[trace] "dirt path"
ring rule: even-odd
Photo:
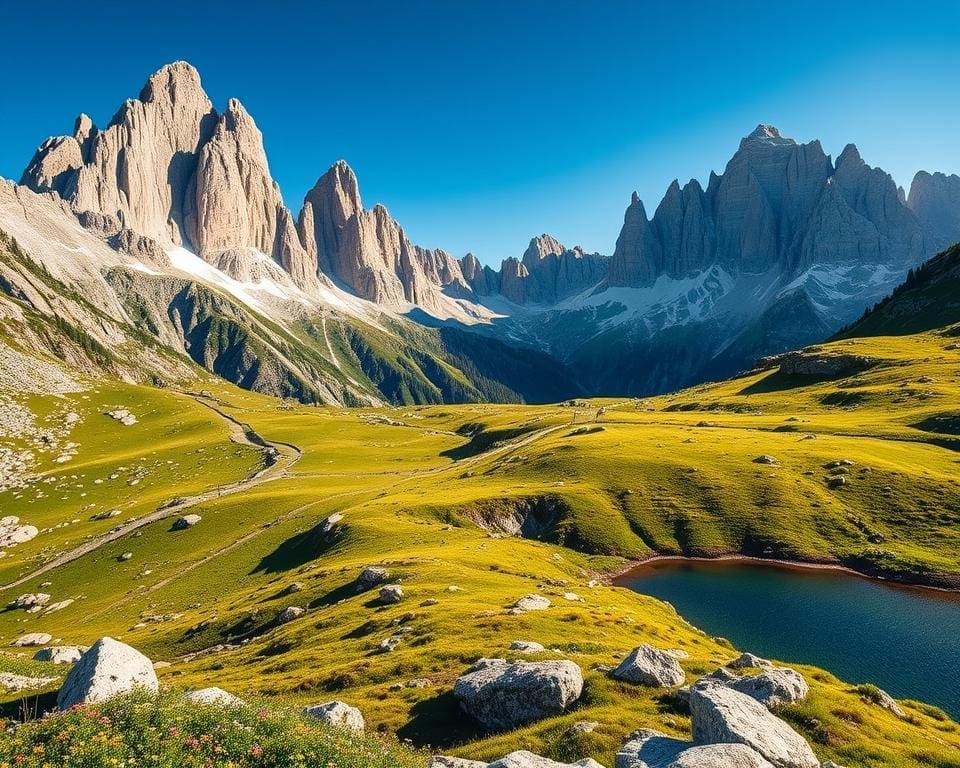
[[[235,482],[218,486],[196,495],[184,497],[177,497],[161,505],[153,512],[126,523],[102,535],[96,537],[60,555],[10,583],[0,586],[0,592],[19,586],[53,569],[73,561],[111,542],[118,540],[147,525],[179,514],[192,507],[213,499],[233,494],[286,476],[290,468],[303,454],[297,446],[267,440],[254,431],[249,425],[239,421],[219,408],[214,400],[201,394],[185,392],[181,393],[213,411],[227,424],[230,441],[257,449],[265,455],[265,465],[254,473]]]
[[[290,469],[304,454],[300,448],[292,444],[268,440],[260,435],[248,424],[240,421],[225,411],[216,399],[203,393],[182,392],[218,415],[227,425],[231,441],[262,450],[267,458],[266,466],[246,478],[188,497],[178,497],[161,505],[153,512],[131,521],[107,533],[90,540],[60,555],[14,581],[0,587],[0,592],[19,586],[45,573],[75,560],[154,522],[177,515],[203,502],[249,489],[267,482],[287,477]],[[381,490],[388,491],[417,479],[467,467],[490,457],[520,449],[552,433],[570,426],[563,424],[543,428],[452,463],[405,473]],[[185,574],[241,546],[276,524],[292,518],[319,503],[313,502],[292,510],[271,523],[259,527],[186,567],[175,575],[153,585],[150,591],[154,591]],[[363,491],[348,491],[336,496],[361,495]]]

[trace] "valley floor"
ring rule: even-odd
[[[60,610],[0,612],[0,643],[37,631],[74,645],[111,634],[170,666],[160,670],[161,683],[183,690],[216,685],[243,697],[299,706],[338,697],[361,708],[371,729],[447,752],[489,760],[521,747],[564,761],[591,755],[607,765],[630,732],[642,726],[688,737],[690,717],[660,692],[613,681],[601,669],[641,642],[685,651],[687,680],[710,672],[739,654],[728,643],[691,627],[667,604],[609,584],[604,577],[653,555],[742,555],[841,566],[893,579],[950,587],[960,585],[960,353],[950,336],[926,334],[831,344],[824,354],[856,353],[873,361],[858,374],[819,381],[767,371],[650,400],[599,400],[567,406],[468,405],[374,409],[303,408],[207,380],[188,393],[93,380],[55,397],[6,393],[8,411],[32,414],[33,430],[4,433],[4,445],[34,454],[29,479],[0,493],[2,511],[40,529],[37,537],[2,551],[0,574],[4,602],[24,593],[48,592]],[[816,668],[798,666],[813,688],[807,700],[780,713],[826,758],[850,767],[960,765],[960,730],[943,712],[918,702],[904,702],[905,720],[876,705],[857,687]],[[461,714],[451,692],[452,682],[480,657],[507,656],[513,640],[537,641],[549,649],[540,656],[575,660],[586,673],[586,691],[575,711],[509,733],[485,733]],[[365,565],[384,565],[405,591],[401,603],[383,607],[355,589],[356,576]],[[62,670],[28,660],[31,654],[13,649],[0,654],[0,669],[59,676]],[[548,596],[550,609],[513,615],[507,608],[529,592]],[[173,530],[172,522],[188,510],[202,519],[187,530]],[[307,609],[302,617],[281,625],[277,616],[290,605]],[[137,417],[130,426],[103,414],[120,406]],[[55,681],[27,698],[48,706]],[[7,715],[24,707],[24,693],[9,693]],[[591,733],[570,730],[581,719],[599,723]],[[400,638],[393,652],[380,652],[384,640]]]

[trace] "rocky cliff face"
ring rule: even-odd
[[[238,100],[231,99],[222,115],[216,111],[201,85],[198,72],[186,62],[176,62],[151,75],[137,100],[127,100],[105,130],[99,131],[85,114],[77,119],[73,135],[50,138],[40,146],[20,182],[38,192],[56,191],[85,221],[95,221],[98,229],[107,233],[127,230],[157,242],[163,248],[183,246],[215,265],[239,270],[237,274],[250,271],[250,250],[265,254],[285,268],[302,288],[316,283],[317,269],[300,242],[292,218],[270,173],[260,131]]]
[[[56,190],[78,211],[90,211],[114,217],[119,224],[158,241],[182,246],[186,239],[185,216],[187,188],[195,172],[200,148],[210,138],[217,121],[217,114],[202,87],[197,70],[184,62],[177,62],[161,69],[149,78],[138,99],[126,101],[104,130],[98,130],[85,115],[78,118],[74,135],[50,139],[41,146],[20,182],[38,191]]]
[[[277,323],[289,323],[296,340],[267,341],[268,330],[229,316],[222,302],[197,291],[198,321],[172,327],[162,316],[174,297],[146,308],[130,298],[151,281],[144,278],[115,280],[104,299],[158,318],[151,325],[170,348],[193,355],[216,313],[220,338],[233,338],[240,355],[193,356],[204,366],[246,379],[257,368],[251,348],[280,361],[270,376],[282,393],[344,401],[378,391],[393,400],[416,389],[419,401],[497,391],[491,380],[492,337],[544,351],[576,368],[581,383],[594,392],[644,394],[732,373],[758,356],[819,340],[886,295],[913,266],[960,238],[960,177],[919,172],[907,197],[884,171],[868,166],[851,144],[834,161],[816,141],[801,144],[762,124],[742,140],[721,175],[711,173],[707,184],[672,182],[650,219],[637,194],[632,195],[612,258],[587,253],[546,234],[533,238],[522,255],[505,259],[497,271],[469,254],[458,260],[445,251],[417,246],[382,204],[365,209],[354,171],[342,160],[322,174],[294,218],[272,178],[259,129],[240,103],[231,99],[221,113],[213,107],[193,66],[178,61],[150,76],[138,99],[127,101],[102,131],[81,114],[71,135],[50,138],[39,147],[20,183],[45,196],[118,252],[131,257],[144,274],[195,278]],[[404,314],[427,325],[456,321],[483,331],[487,338],[469,355],[461,338],[455,342],[466,366],[487,383],[462,391],[445,379],[437,360],[449,351],[436,339],[428,353],[419,341],[395,371],[362,336],[382,332],[381,322],[405,324]],[[312,313],[344,312],[370,327],[342,337],[370,379],[357,390],[339,369],[327,326]],[[299,353],[301,323],[312,329],[308,352]],[[101,274],[89,274],[89,289],[104,292]],[[521,378],[524,392],[534,392],[533,376]],[[401,326],[416,337],[422,326]]]
[[[418,305],[433,314],[444,314],[449,308],[443,297],[469,297],[472,292],[458,261],[444,251],[425,249],[410,242],[400,224],[391,217],[385,207],[379,204],[369,211],[363,207],[355,174],[344,161],[339,161],[324,174],[306,196],[298,222],[298,232],[306,250],[323,271],[361,297],[388,307],[399,308],[411,304]]]
[[[858,261],[904,269],[919,261],[930,248],[925,243],[923,225],[905,203],[889,175],[864,163],[854,145],[848,145],[834,165],[817,141],[800,145],[771,126],[761,125],[743,140],[721,176],[712,173],[706,191],[694,180],[682,187],[674,181],[650,221],[636,195],[630,203],[610,266],[608,281],[611,286],[649,287],[658,277],[685,278],[717,265],[734,277],[769,272],[798,273],[813,266]]]
[[[498,273],[488,267],[481,268],[475,258],[469,254],[461,264],[465,279],[478,297],[499,293],[505,298],[517,305],[550,305],[585,289],[596,285],[604,279],[607,269],[607,258],[597,254],[586,254],[579,246],[569,249],[547,233],[531,239],[527,249],[521,258],[510,257],[504,260]]]
[[[960,232],[960,176],[920,171],[914,177],[907,200],[907,205],[915,214],[928,239],[929,249],[939,252],[954,244]]]

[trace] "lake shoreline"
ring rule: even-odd
[[[960,596],[960,577],[941,576],[936,579],[929,579],[920,574],[909,574],[907,578],[878,569],[857,569],[837,562],[793,560],[752,556],[732,552],[713,556],[695,556],[664,554],[655,554],[641,559],[631,560],[620,567],[602,572],[600,576],[604,583],[621,586],[619,582],[633,572],[658,563],[704,563],[751,564],[791,570],[808,570],[840,573],[893,586]]]

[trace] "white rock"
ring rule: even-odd
[[[728,687],[746,694],[768,707],[774,707],[785,704],[795,703],[804,700],[809,692],[809,686],[801,674],[791,668],[783,667],[769,667],[759,674],[742,677],[727,683]]]
[[[693,738],[697,744],[744,743],[759,753],[777,768],[820,768],[819,761],[803,738],[753,698],[724,686],[710,686],[702,689],[692,688],[690,695]]]
[[[20,518],[13,516],[0,517],[0,548],[5,548],[15,546],[31,540],[38,535],[39,529],[31,525],[20,525]]]
[[[544,610],[550,607],[551,603],[549,599],[542,595],[532,593],[522,597],[513,604],[512,610],[516,612],[523,612]]]
[[[42,593],[27,593],[19,596],[12,601],[8,603],[7,608],[10,610],[37,608],[41,607],[47,604],[51,598],[50,594]]]
[[[360,710],[341,701],[334,700],[325,703],[309,706],[303,710],[304,714],[318,719],[336,727],[343,728],[358,733],[362,733],[365,727],[365,722]]]
[[[109,637],[104,637],[97,641],[80,659],[71,670],[63,684],[57,698],[57,706],[63,711],[75,705],[101,701],[116,695],[138,689],[154,692],[158,690],[158,682],[151,660],[130,646]]]
[[[403,597],[403,591],[400,585],[394,584],[382,587],[379,591],[379,602],[386,604],[391,604],[400,602]]]
[[[244,705],[243,700],[218,687],[210,687],[190,692],[184,694],[182,698],[183,702],[207,705],[214,705],[227,707]]]
[[[454,694],[464,711],[489,728],[508,729],[563,712],[580,697],[583,687],[583,677],[580,668],[572,661],[508,662],[501,659],[483,660],[470,672],[460,677],[455,683]]]
[[[173,530],[184,530],[194,526],[202,520],[202,516],[195,514],[189,514],[178,518],[172,525]]]
[[[727,664],[728,668],[737,669],[760,667],[768,667],[773,666],[771,662],[767,660],[750,653],[744,653],[736,659]]]
[[[615,758],[615,768],[772,768],[770,763],[754,750],[744,744],[715,744],[698,746],[690,742],[673,738],[652,730],[644,729],[631,734],[630,740],[620,749]]]
[[[531,654],[545,651],[545,647],[539,643],[528,641],[521,641],[514,641],[509,645],[510,650],[525,654]]]
[[[604,768],[590,757],[571,764],[556,762],[524,750],[513,752],[502,758],[490,764],[489,768]]]
[[[614,678],[636,684],[658,687],[669,687],[681,685],[684,681],[685,675],[677,660],[671,654],[643,643],[632,651],[611,674]]]
[[[357,578],[357,592],[366,591],[386,581],[389,577],[389,572],[385,568],[377,566],[367,566]]]
[[[21,636],[13,641],[12,645],[22,647],[36,646],[45,645],[53,639],[50,634],[39,632],[34,633],[28,633]]]
[[[280,612],[277,617],[277,623],[287,623],[303,616],[306,612],[305,608],[298,606],[289,606]]]
[[[34,654],[33,659],[39,661],[50,662],[54,664],[72,664],[78,661],[86,649],[79,646],[53,646],[39,650]]]

